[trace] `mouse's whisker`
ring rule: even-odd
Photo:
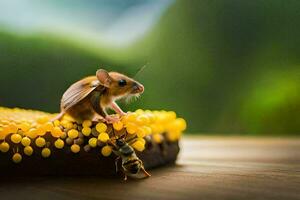
[[[125,102],[128,103],[130,103],[137,100],[140,96],[140,94],[135,94],[133,95],[129,95],[125,98]]]

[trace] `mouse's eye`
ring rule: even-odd
[[[121,87],[125,86],[127,84],[126,80],[122,79],[118,81],[118,85]]]

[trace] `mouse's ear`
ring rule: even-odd
[[[107,71],[103,69],[99,69],[98,71],[97,69],[96,75],[101,85],[102,85],[109,88],[111,84],[112,80]]]

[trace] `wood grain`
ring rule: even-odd
[[[262,138],[240,137],[184,137],[181,144],[182,148],[177,165],[151,170],[152,177],[144,180],[130,180],[126,182],[117,178],[102,178],[98,176],[66,177],[5,178],[1,178],[0,189],[1,199],[12,199],[37,200],[84,199],[141,199],[145,200],[150,199],[207,199],[211,200],[218,199],[300,199],[300,139],[296,138]]]

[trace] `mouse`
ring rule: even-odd
[[[60,113],[51,121],[59,120],[66,114],[67,114],[77,121],[87,120],[97,121],[101,120],[108,123],[113,123],[118,121],[120,117],[127,114],[120,108],[116,102],[117,100],[133,96],[138,96],[144,92],[144,86],[140,83],[133,79],[121,73],[112,71],[113,72],[109,72],[104,69],[100,69],[96,71],[96,75],[86,77],[76,82],[69,87],[64,93],[61,99],[60,108]],[[112,115],[108,115],[107,110],[109,109],[114,110],[119,116]]]

